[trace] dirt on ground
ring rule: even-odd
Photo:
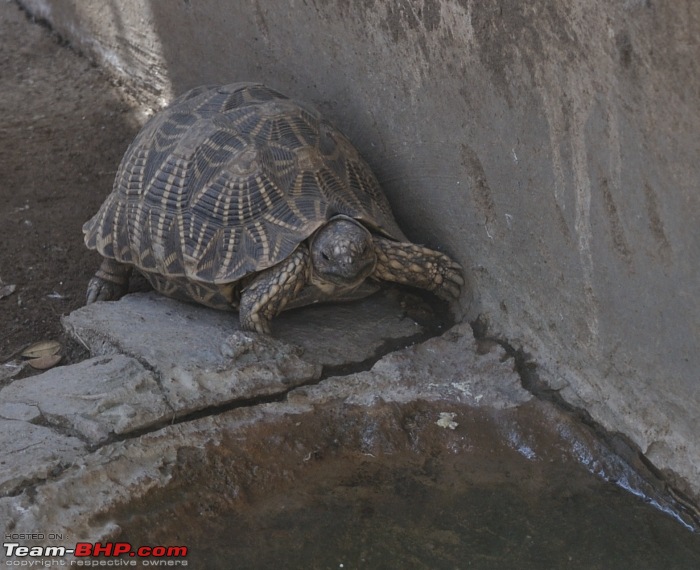
[[[86,285],[99,264],[99,255],[85,248],[81,225],[95,213],[110,190],[120,159],[139,128],[134,102],[106,75],[87,58],[76,52],[46,26],[34,21],[12,1],[0,0],[0,177],[0,364],[15,358],[23,348],[36,341],[54,339],[63,342],[64,362],[76,359],[76,348],[63,335],[59,318],[84,304]]]

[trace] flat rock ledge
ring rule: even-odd
[[[355,364],[372,357],[387,342],[410,342],[422,327],[406,316],[397,297],[379,295],[348,305],[314,307],[285,314],[278,321],[274,338],[239,331],[235,313],[212,311],[152,294],[135,294],[113,303],[98,303],[79,309],[64,319],[64,327],[91,350],[92,359],[12,382],[0,391],[0,440],[4,452],[0,468],[0,521],[5,529],[70,529],[71,536],[96,537],[103,533],[87,524],[93,515],[118,502],[138,497],[151,486],[167,483],[167,464],[175,459],[179,448],[221,441],[245,424],[269,422],[280,416],[308,414],[324,402],[337,401],[370,407],[377,402],[406,402],[416,400],[440,400],[499,408],[515,406],[530,399],[500,348],[479,357],[469,325],[456,326],[445,335],[382,357],[369,371],[319,381],[323,368]]]
[[[169,485],[193,461],[214,478],[242,478],[254,485],[286,480],[311,460],[338,449],[364,457],[382,458],[398,452],[430,454],[437,448],[468,453],[474,446],[472,439],[488,424],[502,444],[527,460],[547,454],[548,447],[567,454],[574,461],[588,460],[591,469],[624,470],[596,442],[551,407],[537,401],[523,388],[512,361],[498,345],[479,351],[468,324],[456,325],[442,335],[382,356],[368,370],[322,378],[323,368],[356,363],[373,356],[390,339],[392,343],[414,339],[418,325],[407,318],[396,297],[373,297],[346,307],[314,307],[281,317],[275,339],[239,331],[234,314],[219,313],[147,294],[129,296],[116,303],[99,303],[78,310],[64,320],[65,327],[92,351],[92,359],[13,382],[0,390],[0,444],[5,452],[0,463],[0,527],[7,533],[60,533],[74,541],[97,541],[118,537],[121,530],[114,513]],[[536,435],[539,428],[522,424],[515,414],[527,409],[527,422],[551,426],[556,445]],[[216,457],[223,452],[234,464],[222,472]],[[40,539],[23,544],[50,544]],[[206,480],[187,485],[210,485]]]

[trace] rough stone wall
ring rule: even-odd
[[[700,257],[700,4],[691,0],[671,2],[586,0],[510,2],[503,0],[260,0],[236,4],[225,0],[116,0],[94,3],[71,0],[22,0],[22,4],[135,88],[159,98],[161,103],[195,84],[259,80],[293,96],[313,102],[351,138],[374,167],[407,234],[416,241],[445,248],[465,266],[472,289],[461,304],[468,319],[484,314],[492,333],[533,354],[543,379],[573,405],[584,407],[606,428],[626,433],[658,467],[680,474],[693,494],[700,495],[700,442],[696,420],[700,404],[700,277],[697,264]]]

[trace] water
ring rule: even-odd
[[[387,405],[377,410],[337,408],[313,412],[307,422],[296,419],[233,439],[226,445],[208,449],[184,451],[170,486],[151,492],[145,499],[108,515],[123,528],[119,539],[138,544],[187,545],[189,567],[213,569],[337,568],[463,569],[700,569],[700,537],[640,498],[592,474],[571,449],[582,444],[561,439],[561,425],[550,431],[533,411],[475,411],[453,431],[435,425],[440,405],[420,403],[402,407]],[[606,458],[593,457],[602,466]]]

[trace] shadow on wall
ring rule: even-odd
[[[468,243],[469,223],[462,226],[471,209],[464,202],[464,189],[469,183],[454,151],[453,133],[443,131],[445,122],[453,123],[446,113],[438,121],[430,110],[436,103],[426,66],[425,54],[411,43],[423,32],[417,28],[409,38],[404,31],[406,13],[372,3],[317,3],[297,2],[288,10],[279,10],[279,3],[262,0],[252,4],[234,5],[224,0],[209,0],[205,2],[150,2],[148,11],[172,92],[177,94],[199,84],[244,81],[260,81],[293,97],[313,103],[349,136],[370,163],[389,195],[399,221],[413,238],[432,246],[440,245],[452,251]],[[466,113],[462,104],[454,108],[459,113]]]

